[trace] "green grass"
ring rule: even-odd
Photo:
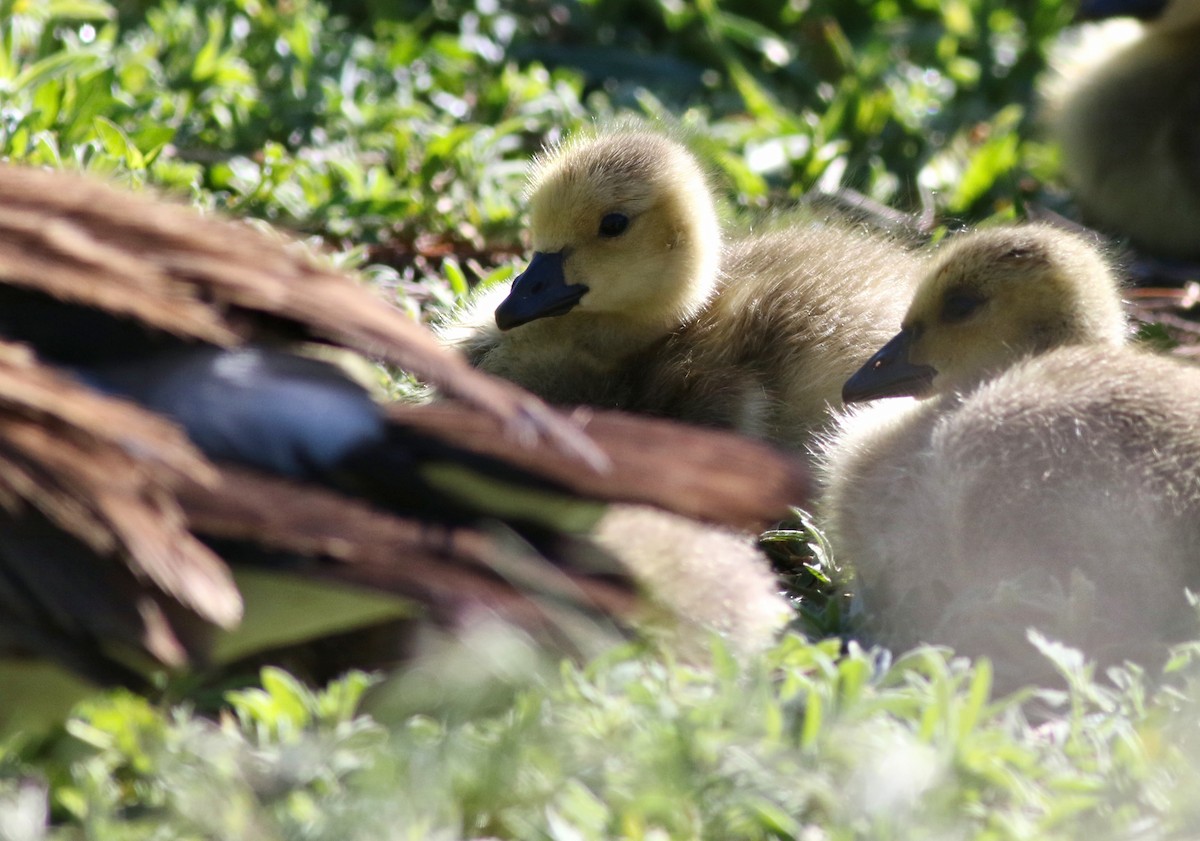
[[[200,207],[266,220],[300,231],[412,312],[430,317],[480,279],[505,280],[522,262],[522,191],[527,162],[542,143],[591,122],[635,114],[689,127],[735,215],[786,207],[808,193],[850,188],[907,213],[932,213],[939,226],[1018,217],[1030,203],[1070,212],[1053,149],[1037,136],[1035,85],[1050,41],[1071,15],[1067,0],[815,0],[783,2],[389,2],[364,0],[331,8],[315,1],[1,0],[0,10],[0,156],[25,163],[88,169],[175,194]],[[598,662],[543,669],[520,637],[506,641],[498,674],[473,672],[471,649],[394,686],[374,700],[375,719],[358,710],[368,679],[355,675],[317,694],[279,672],[264,672],[260,689],[233,694],[218,720],[120,693],[99,696],[76,711],[62,733],[0,751],[0,839],[522,838],[1087,839],[1186,837],[1200,830],[1197,647],[1183,647],[1165,677],[1126,669],[1099,680],[1068,651],[1043,643],[1070,690],[991,699],[990,667],[931,649],[892,654],[789,636],[760,659],[737,663],[714,641],[711,669],[677,662],[661,652],[625,646]],[[797,625],[815,638],[846,632],[854,621],[852,605],[830,591],[828,550],[801,525],[773,534],[771,548],[802,600]]]
[[[490,715],[419,714],[392,721],[390,730],[353,710],[366,680],[354,674],[316,695],[276,670],[263,673],[263,688],[230,695],[231,711],[218,724],[178,708],[164,714],[139,698],[118,693],[81,706],[54,754],[41,760],[57,818],[98,838],[547,838],[551,839],[666,838],[880,838],[1097,839],[1186,837],[1200,827],[1193,791],[1200,778],[1195,647],[1180,651],[1172,689],[1152,692],[1136,669],[1112,673],[1119,688],[1099,686],[1071,653],[1046,644],[1073,689],[991,701],[989,669],[932,649],[912,651],[895,662],[853,646],[842,656],[836,641],[813,644],[791,635],[760,660],[738,664],[716,643],[713,668],[699,669],[627,647],[583,668],[571,666],[532,684]],[[7,813],[24,793],[44,791],[45,782],[11,779],[0,790],[0,812]],[[1030,722],[1027,710],[1055,710],[1045,723]]]

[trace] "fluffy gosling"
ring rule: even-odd
[[[578,137],[538,159],[529,188],[530,230],[535,256],[511,288],[480,297],[441,334],[480,368],[520,384],[552,402],[621,408],[735,430],[792,447],[802,447],[827,419],[843,381],[867,349],[876,347],[900,314],[919,260],[896,242],[847,225],[813,222],[724,241],[713,194],[699,162],[681,143],[659,132],[623,128]]]
[[[1138,245],[1161,256],[1200,259],[1200,2],[1193,0],[1086,0],[1080,5],[1083,16],[1104,17],[1123,14],[1150,17],[1141,35],[1087,68],[1057,82],[1059,92],[1051,104],[1051,131],[1061,146],[1064,172],[1086,217],[1099,227],[1130,238]]]
[[[1028,626],[1078,647],[1102,662],[1158,657],[1164,643],[1196,630],[1183,586],[1196,583],[1200,566],[1200,369],[1128,345],[1117,283],[1102,257],[1081,237],[1048,227],[1024,226],[969,233],[949,241],[929,268],[896,336],[845,383],[846,402],[905,395],[924,398],[907,406],[884,405],[849,414],[826,450],[824,516],[835,546],[858,570],[878,632],[898,648],[922,642],[950,644],[962,652],[995,657],[1001,687],[1042,678],[1048,667],[1025,639]]]

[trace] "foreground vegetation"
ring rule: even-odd
[[[1046,646],[1072,681],[1072,692],[989,701],[989,669],[931,649],[912,652],[891,665],[882,654],[854,648],[839,658],[836,641],[812,645],[793,635],[756,663],[738,666],[717,647],[714,669],[698,669],[624,648],[582,669],[570,666],[531,685],[488,714],[451,705],[433,713],[387,719],[389,728],[353,711],[366,680],[354,674],[315,696],[281,672],[264,672],[263,688],[232,694],[230,712],[217,724],[177,708],[164,714],[141,699],[117,693],[83,706],[68,725],[70,733],[42,763],[57,816],[95,838],[348,839],[513,838],[584,839],[633,838],[979,838],[1096,839],[1189,837],[1200,825],[1193,792],[1200,779],[1200,751],[1195,731],[1199,674],[1190,649],[1174,664],[1173,689],[1151,693],[1136,670],[1114,674],[1120,689],[1100,688],[1069,652]],[[11,776],[0,793],[0,836],[38,839],[46,783],[40,778]],[[1042,724],[1030,723],[1028,709],[1057,711]],[[27,834],[13,832],[24,817]]]
[[[590,122],[637,115],[685,126],[717,175],[730,216],[782,208],[813,194],[853,191],[905,214],[900,223],[919,229],[1019,216],[1030,203],[1071,213],[1057,177],[1056,151],[1037,136],[1035,84],[1052,37],[1068,22],[1070,6],[1059,0],[816,0],[787,3],[521,3],[516,12],[491,0],[325,5],[317,2],[5,0],[0,49],[0,155],[31,164],[82,167],[178,194],[197,205],[270,221],[306,233],[400,304],[428,318],[478,280],[504,280],[521,264],[521,193],[526,163],[542,143]],[[1200,779],[1198,648],[1183,646],[1163,677],[1131,668],[1097,676],[1069,651],[1040,640],[1070,689],[992,698],[990,666],[931,649],[903,653],[842,646],[853,617],[834,599],[806,605],[802,624],[818,642],[791,635],[757,661],[736,663],[714,639],[711,668],[682,663],[659,651],[624,645],[591,665],[546,665],[519,635],[475,640],[382,689],[355,674],[316,694],[281,671],[264,671],[259,687],[234,692],[215,720],[192,711],[203,699],[172,706],[118,693],[97,695],[50,738],[11,745],[0,755],[0,838],[490,838],[1167,838],[1195,833],[1200,817],[1191,794]],[[821,595],[802,563],[838,575],[822,553],[801,555],[791,581],[799,592]],[[391,392],[406,385],[380,373]]]

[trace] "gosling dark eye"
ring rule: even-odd
[[[963,321],[975,312],[985,301],[983,297],[970,293],[959,292],[947,294],[944,299],[941,315],[942,323],[955,323]]]
[[[601,220],[599,228],[599,236],[607,238],[614,238],[624,233],[628,227],[630,221],[627,215],[620,213],[608,213]]]

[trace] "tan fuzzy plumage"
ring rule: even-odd
[[[1024,637],[1029,626],[1076,646],[1102,661],[1160,656],[1164,643],[1195,629],[1183,588],[1200,580],[1200,368],[1127,345],[1117,283],[1089,243],[1052,228],[1027,226],[989,230],[953,238],[933,262],[902,324],[910,340],[905,361],[935,370],[925,401],[884,402],[846,416],[826,451],[824,517],[839,554],[858,568],[877,631],[899,647],[922,641],[954,645],[966,653],[994,656],[1003,686],[1039,679],[1047,669]],[[887,371],[878,356],[864,370]]]
[[[815,222],[726,239],[719,224],[713,194],[698,161],[681,143],[655,130],[620,128],[577,137],[537,160],[529,192],[531,242],[537,254],[562,254],[565,283],[588,290],[571,310],[502,332],[489,320],[505,290],[490,290],[442,330],[442,336],[482,369],[517,382],[554,403],[614,407],[733,429],[798,449],[824,420],[842,382],[865,352],[879,343],[900,314],[919,260],[895,241],[841,223]],[[597,233],[598,225],[613,212],[629,218],[628,229],[615,237]]]
[[[748,536],[715,527],[698,527],[694,521],[645,506],[613,505],[596,526],[592,539],[618,559],[649,597],[638,618],[665,632],[676,648],[689,656],[701,657],[709,650],[703,635],[712,631],[724,637],[736,652],[758,651],[770,643],[793,614],[773,574]]]

